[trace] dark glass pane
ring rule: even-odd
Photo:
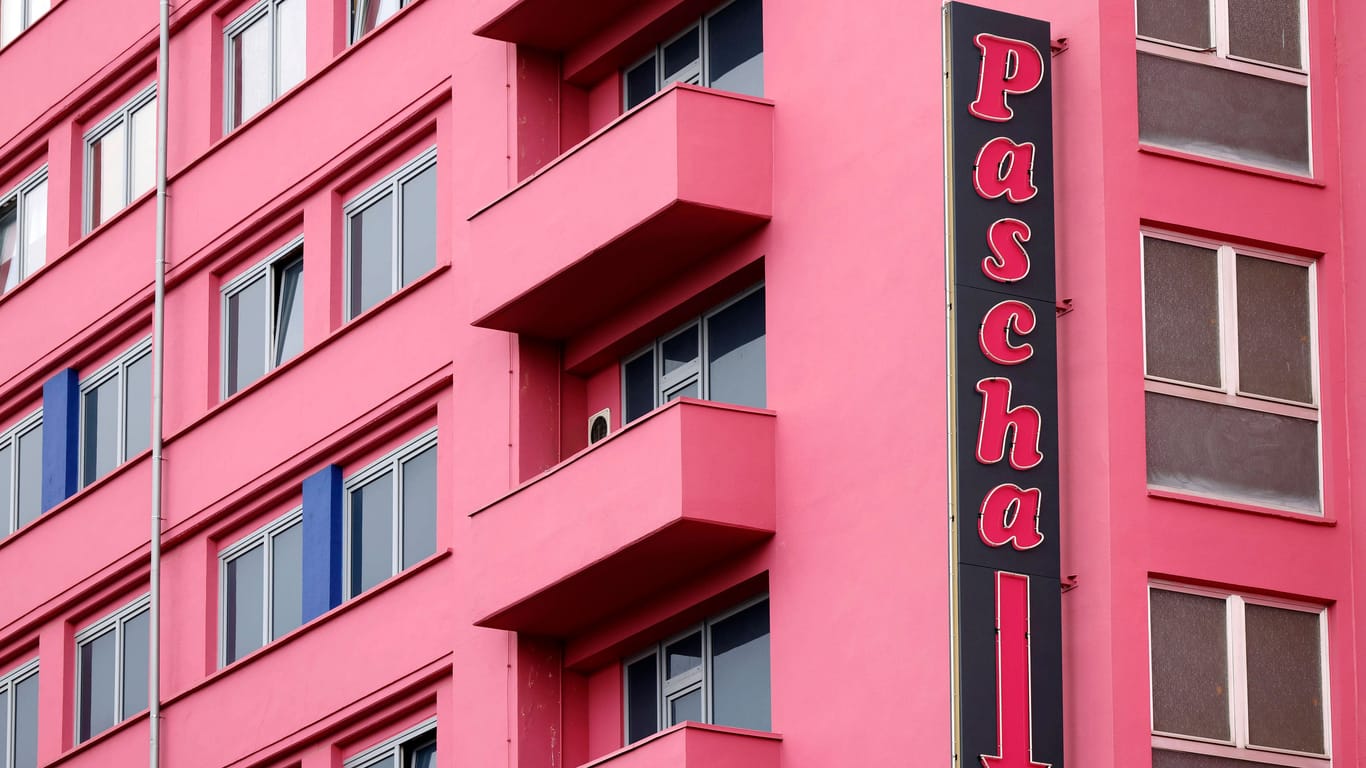
[[[151,419],[151,354],[145,354],[126,368],[126,415],[124,449],[124,460],[131,458],[150,447]]]
[[[125,621],[122,655],[123,672],[122,687],[122,718],[126,719],[148,707],[148,666],[150,614],[145,610],[136,616]]]
[[[391,471],[350,492],[351,512],[351,596],[359,594],[393,574],[393,476]]]
[[[1267,763],[1244,761],[1207,755],[1166,750],[1154,749],[1152,753],[1152,760],[1153,768],[1266,768]]]
[[[1140,52],[1138,56],[1139,127],[1141,141],[1192,153],[1299,174],[1309,173],[1309,143],[1307,90],[1304,86],[1205,65],[1190,63]]]
[[[667,84],[676,80],[697,84],[700,78],[700,27],[695,27],[663,47],[663,82]]]
[[[42,464],[42,429],[40,425],[20,435],[17,439],[18,455],[17,477],[18,487],[18,525],[22,526],[35,519],[41,514]],[[6,463],[0,460],[0,467],[7,467]]]
[[[668,402],[684,397],[697,399],[701,397],[699,381],[695,380],[684,386],[673,389],[665,394],[665,400]]]
[[[83,464],[82,485],[87,485],[112,470],[118,463],[118,404],[120,381],[117,376],[106,381],[84,394],[82,400],[82,424]]]
[[[1218,267],[1216,250],[1146,236],[1143,240],[1145,321],[1145,342],[1148,374],[1193,383],[1219,387],[1221,383]]]
[[[265,551],[263,545],[257,545],[228,561],[225,566],[225,615],[224,642],[225,662],[229,663],[261,647],[264,636],[264,598]]]
[[[10,526],[14,476],[12,468],[15,457],[15,449],[12,444],[6,444],[0,451],[0,514],[4,515],[0,522],[0,532],[7,534],[11,531]]]
[[[403,463],[402,483],[403,513],[402,528],[402,567],[406,568],[431,555],[436,551],[437,487],[437,451],[433,446]]]
[[[1137,0],[1137,31],[1139,35],[1199,48],[1212,48],[1210,32],[1211,28],[1210,0]]]
[[[272,618],[271,629],[271,639],[280,637],[301,625],[302,619],[302,523],[296,523],[272,536],[271,605]]]
[[[34,674],[17,683],[14,689],[15,720],[14,725],[14,768],[37,768],[38,697],[39,679],[38,674]]]
[[[436,249],[436,166],[434,165],[402,184],[402,284],[406,285],[434,268]]]
[[[1309,284],[1307,267],[1240,255],[1237,260],[1239,370],[1241,391],[1309,403],[1313,402]]]
[[[116,724],[115,708],[116,638],[114,630],[110,630],[82,644],[77,650],[80,680],[77,694],[79,721],[77,742],[84,741]]]
[[[702,637],[701,632],[696,632],[669,645],[665,648],[666,670],[666,678],[671,679],[700,666],[702,662]]]
[[[1253,503],[1263,503],[1310,513],[1319,513],[1318,431],[1316,422],[1268,413],[1151,393],[1146,394],[1147,456],[1148,484]]]
[[[656,655],[652,654],[626,666],[627,707],[627,743],[632,743],[657,731],[658,677]]]
[[[261,377],[266,372],[269,331],[267,324],[270,298],[268,277],[263,275],[227,298],[227,393],[231,395]]]
[[[626,73],[625,78],[626,109],[631,109],[638,105],[656,92],[656,57],[652,56]]]
[[[1325,753],[1324,738],[1320,619],[1318,614],[1251,604],[1246,604],[1245,615],[1248,680],[1249,741],[1254,745],[1314,753]]]
[[[715,623],[711,628],[712,672],[712,723],[761,731],[771,730],[770,687],[769,602],[763,601]]]
[[[763,408],[766,403],[766,348],[764,290],[761,289],[710,317],[707,322],[707,355],[709,382],[709,400]]]
[[[703,722],[702,709],[702,693],[700,688],[670,700],[669,705],[669,724],[674,725],[686,721]]]
[[[654,402],[656,386],[654,374],[654,351],[648,351],[623,365],[623,395],[624,411],[621,423],[626,424],[650,412],[654,407]]]
[[[8,690],[0,691],[0,765],[6,765],[5,761],[9,753],[8,733],[8,729],[6,725],[9,721],[10,698]]]
[[[408,750],[405,764],[406,768],[436,768],[436,744],[434,740],[423,744],[415,746]]]
[[[756,96],[763,96],[763,49],[762,4],[760,0],[737,0],[709,17],[708,22],[708,68],[711,87]]]
[[[350,235],[349,275],[350,283],[350,317],[356,316],[389,295],[393,289],[393,195],[387,194],[360,211],[354,213],[349,217]]]
[[[301,255],[277,266],[275,309],[275,334],[274,365],[278,365],[298,353],[303,348],[303,261]]]
[[[698,350],[699,330],[697,325],[693,325],[661,343],[662,358],[662,373],[666,376],[676,370],[698,359]]]
[[[1230,740],[1228,661],[1225,600],[1153,588],[1150,592],[1153,730],[1223,740]]]
[[[1231,55],[1294,68],[1301,67],[1300,0],[1228,0],[1229,51]]]

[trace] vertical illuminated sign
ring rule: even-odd
[[[951,528],[955,634],[955,751],[959,768],[1063,768],[1059,547],[1053,161],[1050,36],[1048,23],[951,1],[945,8],[948,220],[948,266],[953,523]]]

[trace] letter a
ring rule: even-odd
[[[995,199],[1004,195],[1009,202],[1017,204],[1028,201],[1038,194],[1038,189],[1033,185],[1032,175],[1035,152],[1035,144],[1028,142],[1019,145],[1004,136],[990,139],[979,151],[973,173],[974,185],[978,195],[986,199]]]
[[[979,536],[984,543],[992,547],[1002,547],[1010,543],[1016,550],[1024,551],[1036,547],[1045,540],[1039,529],[1039,514],[1042,492],[1038,489],[1024,489],[1012,484],[1002,484],[993,489],[982,502],[979,517]]]
[[[994,377],[980,380],[975,389],[984,396],[976,453],[977,461],[983,464],[996,464],[1008,455],[1010,466],[1017,470],[1028,470],[1041,463],[1043,456],[1039,448],[1041,429],[1041,416],[1037,409],[1024,405],[1011,409],[1010,404],[1012,385],[1010,379]],[[1015,440],[1007,446],[1008,433],[1013,429]]]
[[[1035,89],[1043,82],[1044,62],[1041,52],[1028,42],[981,33],[975,36],[974,42],[981,52],[981,65],[976,99],[969,105],[969,112],[976,117],[993,122],[1005,122],[1013,118],[1013,111],[1007,103],[1007,94],[1025,94]]]

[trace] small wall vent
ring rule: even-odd
[[[592,445],[606,438],[610,432],[610,408],[597,412],[588,419],[588,443]]]

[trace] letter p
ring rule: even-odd
[[[1044,73],[1043,55],[1029,42],[982,33],[975,36],[974,41],[981,52],[981,65],[976,99],[969,105],[969,112],[976,117],[993,122],[1007,122],[1013,117],[1013,111],[1007,103],[1007,94],[1026,94],[1041,85]]]

